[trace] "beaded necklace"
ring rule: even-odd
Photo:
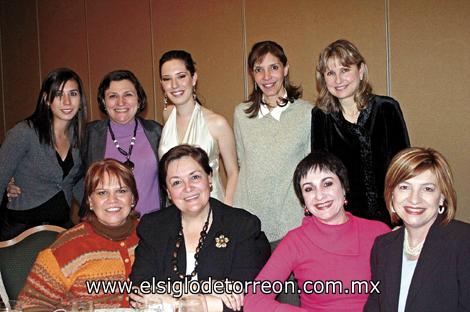
[[[414,247],[411,247],[409,240],[408,232],[405,228],[404,241],[404,249],[405,253],[411,256],[419,256],[422,250],[424,243],[425,240],[424,240]]]
[[[173,271],[177,274],[180,279],[184,279],[186,275],[187,277],[192,278],[197,274],[198,262],[199,253],[204,243],[205,239],[207,235],[207,230],[209,225],[209,221],[212,210],[210,206],[208,215],[203,227],[202,231],[200,232],[200,236],[198,244],[194,255],[195,263],[194,270],[188,275],[182,273],[178,271],[177,259],[178,251],[180,247],[184,242],[184,236],[183,232],[182,221],[180,224],[180,228],[177,235],[175,248],[173,252],[171,262],[173,266]]]
[[[129,146],[129,150],[127,152],[123,149],[120,146],[115,136],[110,123],[110,120],[108,120],[108,128],[110,133],[111,139],[112,139],[115,146],[122,155],[126,157],[126,161],[123,162],[124,166],[125,165],[132,170],[134,169],[135,165],[130,159],[132,152],[136,139],[136,132],[138,127],[138,123],[136,118],[135,121],[135,125],[132,138]]]

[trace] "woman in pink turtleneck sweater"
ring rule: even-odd
[[[258,286],[255,294],[253,290],[245,297],[244,311],[362,311],[368,296],[367,287],[369,292],[375,287],[369,281],[371,277],[369,260],[371,248],[376,237],[390,230],[384,223],[358,218],[345,211],[343,206],[347,204],[346,193],[349,189],[346,169],[340,160],[329,153],[318,151],[310,154],[300,162],[295,171],[293,180],[296,193],[301,203],[305,208],[305,217],[301,226],[289,232],[278,246],[256,279],[260,281],[285,281],[292,272],[297,280],[300,291],[300,308],[275,301],[275,294],[263,294]],[[361,294],[361,286],[352,287],[352,281],[364,281]],[[320,291],[323,287],[325,292],[309,294],[303,289]],[[336,281],[336,285],[326,285],[326,281]]]

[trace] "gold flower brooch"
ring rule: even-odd
[[[215,238],[216,246],[218,248],[226,248],[229,241],[230,241],[229,238],[222,234]]]

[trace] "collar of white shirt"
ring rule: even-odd
[[[274,107],[270,112],[268,106],[269,105],[263,104],[260,105],[260,109],[258,113],[258,119],[260,119],[269,114],[271,114],[272,117],[278,121],[280,121],[280,118],[283,112],[289,107],[290,103],[291,102],[287,102],[287,104],[283,106],[278,106]],[[287,91],[284,96],[285,99],[287,96]]]

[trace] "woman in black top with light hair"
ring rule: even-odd
[[[316,102],[316,106],[312,111],[311,145],[313,150],[323,149],[337,156],[345,165],[348,171],[351,189],[347,196],[348,203],[345,209],[355,215],[363,218],[379,220],[392,225],[383,199],[384,181],[385,175],[388,165],[395,154],[410,145],[408,134],[404,118],[399,103],[390,97],[374,95],[368,77],[368,69],[364,58],[353,44],[346,40],[337,40],[324,49],[320,55],[316,70],[317,87],[319,94]]]

